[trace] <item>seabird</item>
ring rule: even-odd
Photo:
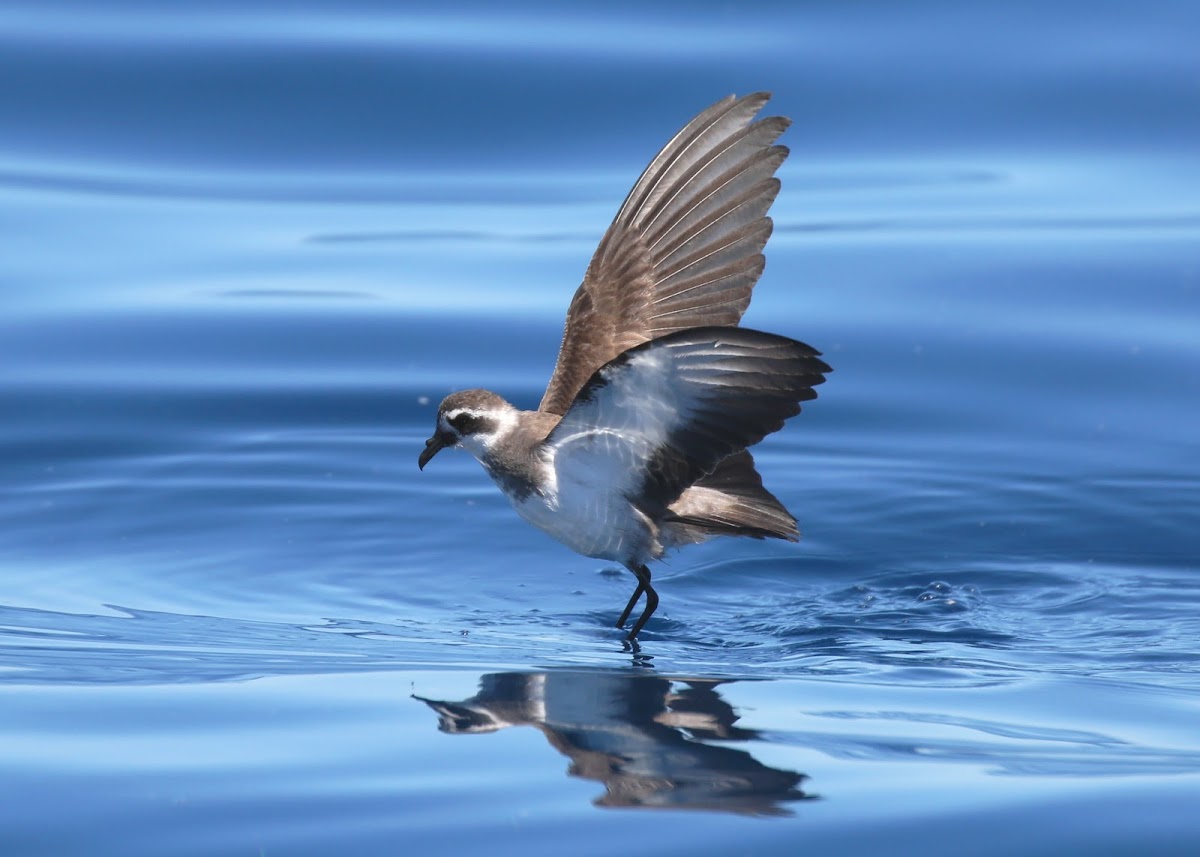
[[[786,337],[738,327],[765,262],[762,251],[773,229],[767,213],[781,186],[774,174],[789,152],[775,142],[791,122],[785,117],[756,118],[770,94],[723,98],[696,116],[656,155],[631,190],[602,239],[569,306],[556,366],[537,411],[521,411],[497,394],[480,388],[454,392],[440,403],[435,431],[418,458],[421,470],[444,447],[462,447],[473,454],[524,519],[584,556],[622,563],[637,579],[637,586],[616,624],[621,629],[643,593],[646,606],[625,639],[633,642],[660,602],[647,564],[669,549],[721,535],[798,540],[795,517],[764,487],[748,448],[782,427],[831,370],[812,347]]]

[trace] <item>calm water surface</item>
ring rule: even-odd
[[[385,3],[209,4],[203,11],[136,2],[17,2],[0,16],[0,413],[0,844],[5,855],[441,853],[722,853],[1194,855],[1200,846],[1200,356],[1200,65],[1194,4],[1006,4],[995,9],[939,2],[761,7],[519,4],[405,11]],[[661,605],[633,658],[610,626],[632,587],[628,573],[573,554],[521,523],[469,456],[444,454],[422,475],[415,461],[443,394],[486,385],[531,408],[550,373],[566,304],[602,231],[647,158],[688,118],[720,95],[774,89],[773,109],[795,118],[767,268],[745,323],[809,341],[836,369],[815,403],[756,453],[768,484],[800,517],[800,545],[725,540],[689,550],[659,567]]]

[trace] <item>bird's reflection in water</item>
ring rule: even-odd
[[[477,695],[457,702],[418,698],[439,714],[439,730],[454,734],[485,733],[523,724],[538,728],[555,749],[572,759],[568,774],[602,782],[607,792],[595,801],[597,806],[712,810],[761,815],[789,815],[784,803],[811,798],[800,787],[803,774],[765,766],[746,751],[712,743],[746,741],[759,737],[755,731],[736,727],[738,716],[716,690],[722,681],[702,679],[672,680],[656,676],[607,672],[556,671],[540,673],[515,672],[483,675]]]

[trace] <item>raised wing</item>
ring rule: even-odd
[[[705,327],[676,332],[630,349],[595,373],[542,445],[553,461],[559,480],[585,482],[594,489],[623,492],[654,518],[660,518],[685,489],[717,468],[720,462],[782,427],[784,420],[800,412],[800,402],[816,397],[815,387],[830,369],[810,346],[785,337],[737,327]]]
[[[595,371],[629,348],[671,332],[692,327],[737,325],[749,304],[752,290],[765,265],[762,250],[773,229],[767,213],[781,185],[774,175],[789,150],[773,143],[791,122],[782,116],[751,122],[770,97],[768,93],[757,93],[738,99],[730,95],[696,116],[659,152],[636,183],[605,234],[570,305],[557,364],[538,410],[562,415]]]

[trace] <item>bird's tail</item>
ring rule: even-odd
[[[775,496],[765,489],[750,452],[742,451],[723,459],[714,471],[700,479],[671,504],[663,523],[676,544],[702,541],[713,535],[743,536],[757,538],[775,538],[797,541],[799,537],[796,520]]]

